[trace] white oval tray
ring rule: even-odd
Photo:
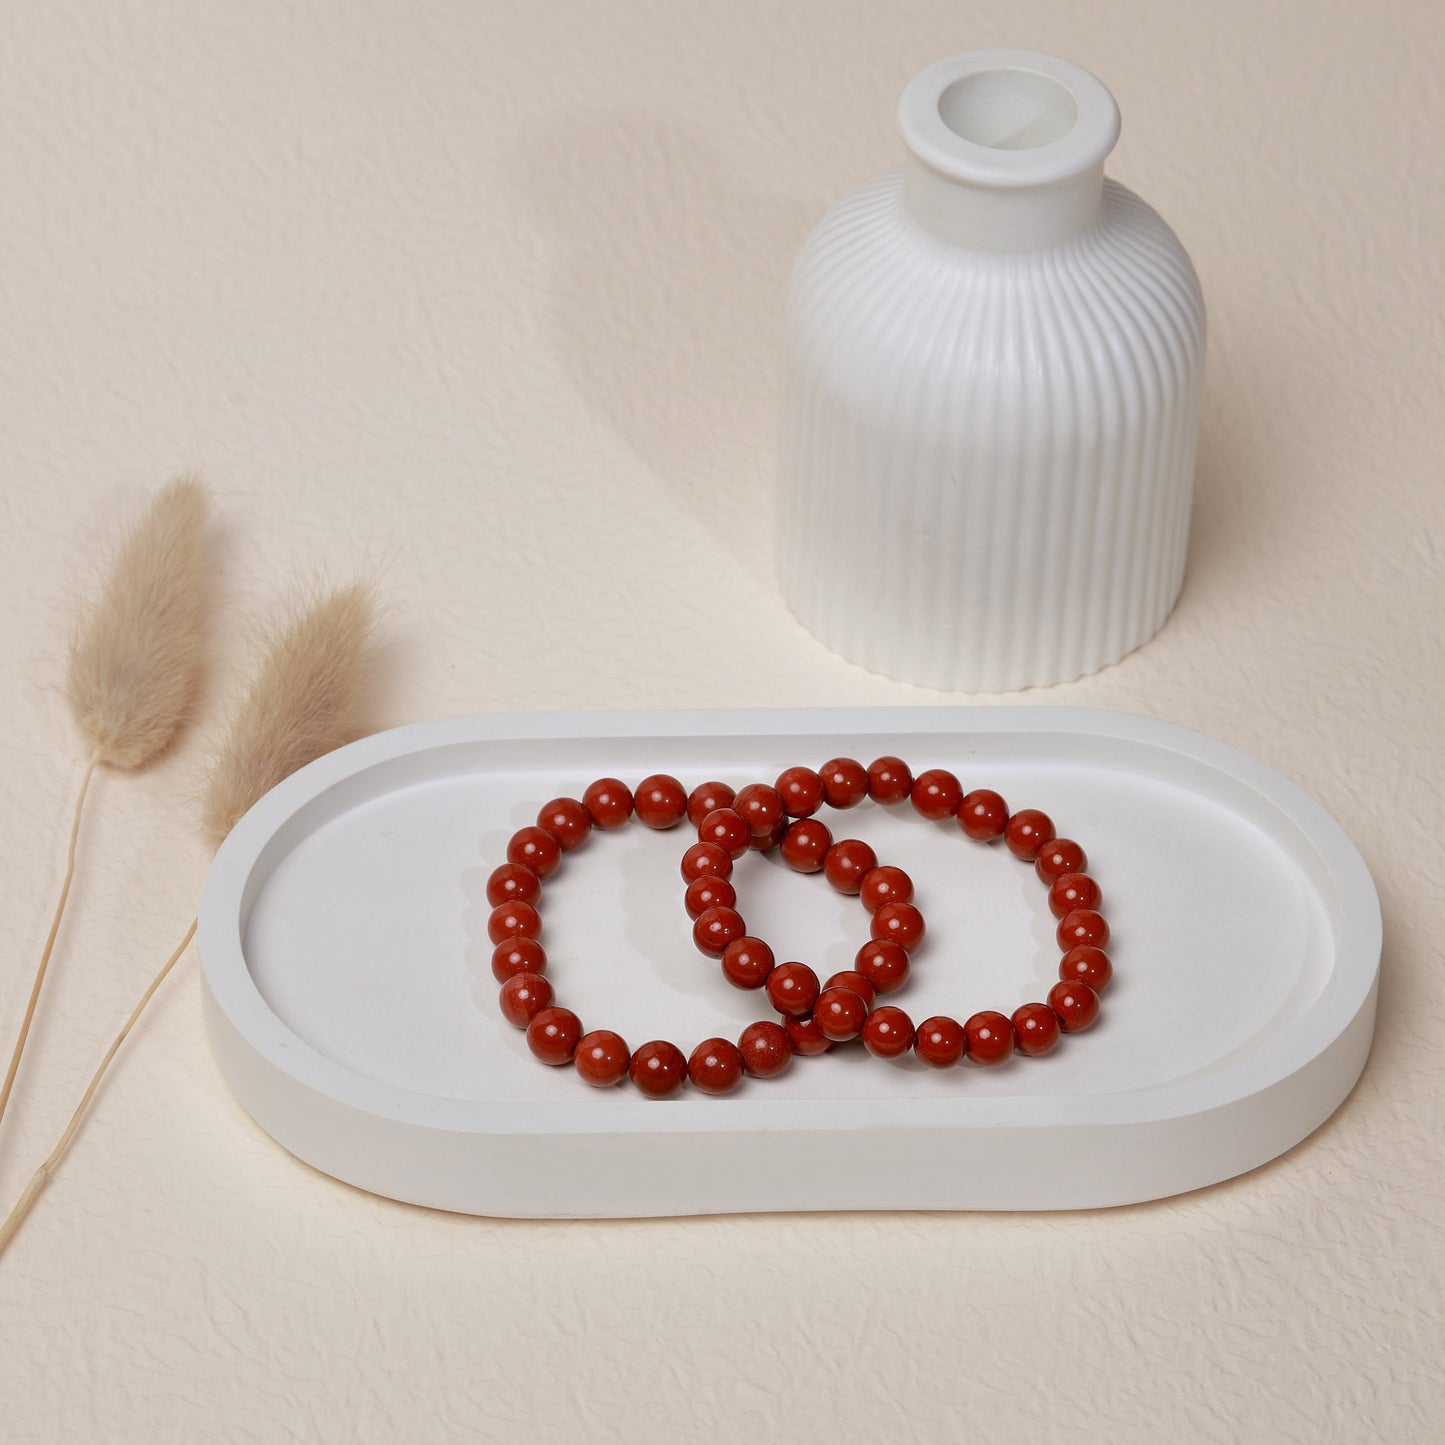
[[[545,1217],[836,1209],[1059,1209],[1122,1204],[1197,1188],[1256,1167],[1302,1140],[1342,1102],[1362,1069],[1372,1038],[1381,936],[1377,894],[1361,857],[1324,808],[1270,769],[1224,744],[1167,724],[1083,709],[962,707],[921,709],[509,715],[449,719],[376,735],[324,758],[273,790],[240,823],[215,858],[199,912],[208,1034],[221,1070],[243,1106],[285,1148],[330,1175],[392,1198],[468,1213]],[[1044,1058],[939,1072],[842,1048],[720,1098],[684,1092],[658,1103],[628,1087],[602,1092],[536,1062],[496,1010],[484,885],[508,838],[549,796],[578,793],[596,776],[671,771],[684,782],[769,780],[787,764],[887,752],[956,771],[967,787],[994,786],[1015,806],[1042,807],[1086,847],[1113,927],[1116,974],[1099,1023]],[[768,1015],[762,995],[735,991],[691,945],[677,865],[688,836],[634,826],[591,838],[548,885],[544,937],[560,1002],[636,1044],[663,1036],[684,1046]],[[1054,923],[1032,869],[947,827],[870,804],[825,816],[837,836],[861,836],[914,876],[931,931],[900,1004],[916,1020],[1041,999],[1055,977]],[[734,874],[749,927],[823,974],[846,967],[868,931],[861,904],[755,853]]]

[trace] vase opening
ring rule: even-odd
[[[938,113],[947,129],[964,141],[994,150],[1027,150],[1050,144],[1064,137],[1078,120],[1078,105],[1070,91],[1058,81],[1035,71],[1013,68],[981,70],[958,79],[944,89],[938,100]]]

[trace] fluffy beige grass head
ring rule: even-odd
[[[370,587],[360,583],[334,592],[292,614],[275,634],[256,680],[234,717],[228,736],[216,760],[203,803],[203,826],[217,847],[248,809],[268,790],[306,764],[354,738],[361,730],[360,707],[371,672],[375,607]]]
[[[210,569],[206,554],[210,507],[207,491],[197,480],[185,476],[171,483],[156,498],[123,542],[102,592],[89,606],[71,642],[66,693],[78,727],[100,763],[123,769],[141,768],[169,746],[192,716],[199,693],[208,614]]]

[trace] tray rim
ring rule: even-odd
[[[299,1087],[385,1122],[478,1135],[736,1134],[768,1130],[840,1131],[883,1124],[890,1109],[908,1129],[1141,1125],[1226,1109],[1295,1077],[1341,1040],[1374,998],[1383,940],[1378,894],[1362,855],[1323,804],[1271,767],[1229,744],[1176,724],[1119,712],[1071,706],[961,704],[925,706],[515,712],[469,714],[406,725],[369,736],[320,758],[274,788],[242,818],[218,851],[202,892],[198,934],[206,999],[245,1046]],[[916,736],[999,732],[1100,736],[1183,754],[1247,784],[1295,824],[1319,855],[1340,903],[1335,963],[1317,999],[1263,1051],[1244,1056],[1203,1077],[1123,1092],[1054,1096],[920,1098],[882,1095],[867,1101],[869,1118],[860,1122],[858,1099],[734,1099],[720,1109],[711,1101],[679,1097],[669,1107],[599,1112],[591,1099],[527,1103],[456,1099],[400,1088],[342,1066],[299,1038],[265,1003],[246,964],[242,943],[251,880],[271,840],[293,817],[346,780],[407,755],[460,745],[511,741],[706,736],[715,733],[773,736],[891,732]]]

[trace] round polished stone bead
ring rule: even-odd
[[[686,814],[687,794],[676,778],[663,774],[654,774],[643,780],[634,792],[634,806],[637,818],[648,827],[658,830],[666,830],[678,824]]]
[[[687,817],[694,827],[700,826],[707,814],[717,810],[730,807],[734,803],[735,793],[730,786],[721,782],[711,781],[699,785],[689,794],[687,804]]]
[[[655,1040],[642,1045],[633,1053],[629,1066],[629,1077],[638,1090],[650,1098],[665,1098],[675,1093],[685,1082],[688,1072],[687,1059],[677,1046],[667,1041]]]
[[[869,871],[860,882],[859,895],[864,907],[872,914],[886,903],[908,903],[914,898],[914,886],[911,878],[903,869],[890,865],[881,865]]]
[[[1039,849],[1054,838],[1054,826],[1047,814],[1035,809],[1024,809],[1010,816],[1004,831],[1005,842],[1010,852],[1023,861],[1034,862]]]
[[[1088,984],[1062,981],[1054,985],[1047,996],[1048,1005],[1059,1019],[1060,1026],[1064,1032],[1077,1032],[1088,1028],[1097,1018],[1100,1006],[1098,996]]]
[[[900,944],[891,940],[871,940],[859,949],[855,957],[854,968],[868,980],[879,994],[887,994],[902,986],[908,979],[911,967],[908,951]]]
[[[533,903],[540,896],[541,888],[540,880],[530,868],[510,863],[504,863],[492,871],[487,882],[486,894],[489,904],[495,907],[508,902],[522,902]]]
[[[694,921],[693,930],[694,941],[699,950],[713,957],[721,957],[728,945],[746,934],[746,926],[742,917],[735,909],[715,906],[706,910]]]
[[[570,1062],[582,1035],[581,1023],[576,1014],[567,1009],[553,1006],[544,1008],[533,1017],[526,1029],[527,1044],[534,1056],[544,1063],[556,1067]]]
[[[860,804],[869,794],[867,770],[855,759],[839,757],[825,762],[819,770],[827,803],[836,809],[845,809]]]
[[[509,841],[506,855],[509,862],[528,868],[540,879],[545,879],[555,871],[561,861],[562,851],[556,838],[549,831],[534,825],[519,829]]]
[[[707,1094],[725,1094],[737,1087],[744,1074],[743,1056],[737,1045],[724,1038],[710,1038],[697,1045],[688,1059],[688,1075],[695,1087]]]
[[[699,841],[713,844],[720,848],[732,859],[740,858],[747,852],[753,837],[748,824],[733,808],[719,808],[705,816],[698,828]]]
[[[876,1003],[876,989],[869,979],[859,970],[845,970],[836,973],[827,978],[823,986],[825,990],[840,987],[849,989],[858,994],[863,1000],[867,1009],[872,1010]]]
[[[825,1037],[835,1043],[853,1040],[860,1033],[868,1012],[868,1005],[862,997],[850,988],[839,987],[825,988],[818,997],[812,1015]]]
[[[762,939],[745,935],[728,942],[721,955],[722,972],[729,983],[740,989],[749,990],[763,987],[775,967],[775,956],[770,946]]]
[[[1049,885],[1064,874],[1083,873],[1087,867],[1087,858],[1083,848],[1073,840],[1065,838],[1055,838],[1042,846],[1038,851],[1035,861],[1035,871],[1040,880]]]
[[[865,842],[855,839],[845,839],[831,844],[824,857],[823,872],[829,884],[839,892],[850,895],[859,893],[863,878],[877,868],[877,856],[872,847]]]
[[[946,1016],[934,1016],[919,1024],[916,1031],[915,1053],[922,1062],[933,1068],[948,1068],[960,1063],[965,1050],[966,1040],[963,1028],[953,1018]]]
[[[497,945],[492,954],[491,970],[494,977],[500,984],[520,974],[529,973],[540,975],[546,971],[546,952],[535,938],[518,937],[503,941]]]
[[[913,780],[911,769],[901,758],[891,755],[886,755],[873,761],[867,770],[870,797],[876,802],[885,805],[892,805],[903,802],[910,797]]]
[[[1108,943],[1110,932],[1107,922],[1101,913],[1087,909],[1073,910],[1061,919],[1056,930],[1056,939],[1061,950],[1066,951],[1081,945],[1089,945],[1102,948]]]
[[[775,787],[782,799],[785,812],[795,818],[809,817],[821,807],[825,796],[822,778],[811,768],[796,766],[784,770],[776,780]]]
[[[921,913],[914,905],[907,903],[888,903],[883,905],[873,914],[870,931],[875,940],[896,942],[911,953],[922,941],[925,934],[925,924]]]
[[[864,1045],[870,1053],[879,1058],[892,1059],[906,1054],[914,1045],[915,1030],[906,1012],[893,1006],[886,1005],[873,1009],[867,1016],[861,1034]]]
[[[578,1042],[573,1061],[577,1073],[587,1085],[600,1088],[612,1087],[627,1077],[630,1063],[630,1052],[624,1040],[613,1031],[597,1030],[586,1034]]]
[[[964,1024],[967,1056],[976,1063],[990,1066],[1002,1063],[1013,1055],[1015,1044],[1013,1027],[1008,1017],[996,1011],[986,1010],[974,1014]]]
[[[538,811],[537,824],[555,837],[564,852],[572,851],[583,843],[590,833],[593,825],[589,811],[579,800],[566,797],[559,797],[548,802]]]
[[[737,901],[736,889],[728,879],[714,875],[703,874],[689,883],[684,896],[685,908],[691,918],[696,919],[709,908],[715,906],[734,908]]]
[[[990,842],[1003,836],[1009,819],[1007,804],[997,792],[985,788],[969,792],[963,799],[958,814],[959,823],[966,835],[975,841]]]
[[[821,1054],[831,1048],[833,1042],[824,1035],[815,1018],[810,1014],[802,1017],[788,1017],[783,1020],[783,1025],[793,1052],[804,1057]]]
[[[784,815],[767,833],[754,833],[751,846],[755,850],[762,852],[768,852],[778,848],[784,835],[792,821]]]
[[[1077,982],[1087,984],[1097,995],[1107,988],[1113,977],[1111,960],[1103,950],[1094,945],[1081,945],[1069,949],[1062,957],[1059,970],[1060,980],[1064,982]]]
[[[738,1046],[743,1058],[744,1066],[748,1073],[761,1078],[775,1077],[786,1069],[791,1059],[792,1049],[788,1034],[780,1024],[764,1020],[749,1025],[739,1037]]]
[[[605,777],[592,782],[584,792],[582,801],[597,828],[604,830],[610,830],[624,825],[633,816],[634,804],[632,791],[620,779]]]
[[[488,921],[488,935],[491,942],[495,945],[510,939],[522,937],[537,939],[542,927],[542,919],[533,904],[522,902],[510,902],[501,904],[491,911]]]
[[[1097,911],[1102,901],[1102,892],[1095,880],[1085,873],[1065,873],[1055,880],[1049,888],[1049,906],[1056,918],[1062,918],[1073,911],[1084,910]]]
[[[504,1017],[517,1028],[526,1028],[537,1014],[552,1004],[554,993],[551,983],[540,974],[520,973],[506,979],[499,992],[499,1006]]]
[[[910,794],[915,810],[922,816],[932,821],[942,822],[953,818],[957,815],[963,799],[963,789],[957,777],[948,770],[935,768],[924,771],[915,778]]]
[[[817,975],[811,967],[799,962],[785,962],[774,967],[764,983],[770,1004],[781,1014],[791,1017],[803,1017],[811,1013],[821,989]]]
[[[733,857],[715,842],[699,842],[686,849],[682,857],[680,868],[682,877],[689,882],[705,875],[726,879],[731,876],[733,869]]]
[[[1058,1044],[1061,1034],[1058,1017],[1048,1005],[1036,1001],[1020,1006],[1011,1017],[1018,1052],[1032,1057],[1048,1053]]]
[[[815,819],[807,818],[790,824],[783,834],[779,850],[785,862],[797,872],[812,873],[822,870],[827,853],[833,842],[831,833],[824,824]]]
[[[776,789],[766,784],[749,784],[737,793],[732,806],[748,824],[754,838],[769,836],[786,817],[783,800]]]

